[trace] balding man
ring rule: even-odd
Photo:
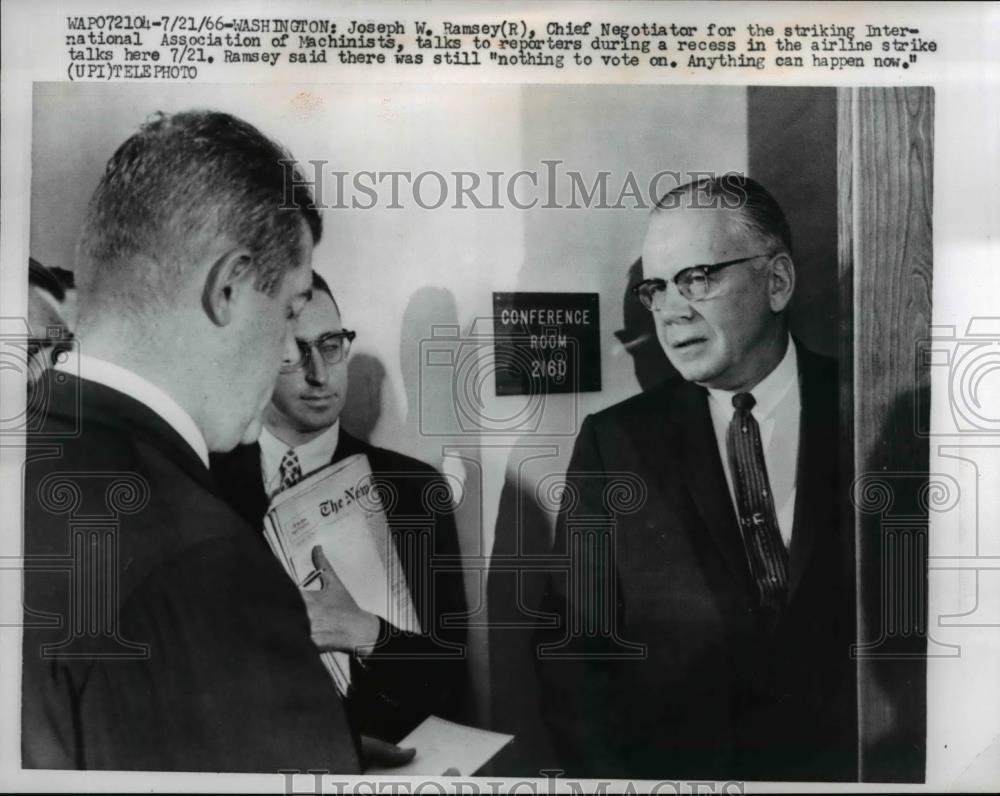
[[[797,283],[789,229],[781,208],[764,188],[751,179],[729,175],[681,186],[663,198],[652,214],[643,247],[643,279],[633,289],[653,318],[661,347],[682,378],[586,418],[581,428],[568,473],[569,496],[557,524],[556,553],[576,557],[574,572],[551,577],[544,607],[563,619],[559,630],[540,633],[539,663],[545,716],[567,774],[754,779],[856,779],[855,681],[849,647],[854,640],[854,599],[849,540],[838,522],[845,491],[837,485],[840,463],[836,364],[809,352],[789,335],[787,309]],[[632,484],[635,499],[622,501],[617,482]]]

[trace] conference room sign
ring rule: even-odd
[[[495,391],[497,396],[550,394],[601,391],[599,296],[595,293],[496,292],[493,294]]]

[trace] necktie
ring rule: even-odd
[[[727,449],[737,502],[738,515],[751,572],[757,586],[760,603],[772,625],[785,605],[787,586],[788,554],[781,537],[766,469],[759,427],[751,411],[756,402],[750,393],[738,393],[732,399],[735,411],[727,433]]]
[[[279,472],[281,481],[280,486],[280,490],[284,490],[292,486],[302,478],[302,473],[299,461],[294,449],[290,448],[284,455],[280,464]]]

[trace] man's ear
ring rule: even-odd
[[[237,247],[226,251],[210,265],[205,281],[202,298],[203,308],[212,322],[219,326],[226,326],[232,321],[234,306],[241,290],[253,289],[252,280],[253,275],[252,270],[253,260],[250,251],[245,247]]]
[[[776,313],[782,312],[787,306],[794,292],[795,282],[796,277],[794,264],[790,256],[783,252],[774,257],[770,264],[769,290],[771,310]]]

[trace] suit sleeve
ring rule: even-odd
[[[612,687],[614,663],[607,658],[615,652],[614,638],[608,636],[606,617],[613,617],[613,627],[621,627],[621,603],[614,584],[611,538],[594,529],[614,527],[603,497],[608,480],[592,418],[584,419],[566,475],[566,486],[556,526],[554,556],[568,558],[570,570],[551,573],[541,603],[542,611],[556,617],[556,626],[536,632],[536,664],[541,690],[541,710],[561,766],[569,776],[605,775],[616,770],[620,752],[613,747],[618,734],[614,729],[616,711]]]
[[[121,625],[124,637],[149,645],[147,658],[138,662],[98,661],[83,692],[83,717],[94,717],[92,726],[82,728],[89,744],[89,767],[274,773],[284,769],[320,769],[338,773],[359,772],[355,743],[347,724],[344,709],[311,641],[307,613],[295,588],[263,553],[235,539],[217,539],[200,544],[154,571],[124,607]]]
[[[380,642],[360,667],[360,680],[371,693],[368,706],[391,706],[393,718],[376,724],[390,729],[391,734],[402,736],[430,714],[457,720],[463,720],[468,690],[465,618],[466,608],[457,529],[451,509],[437,511],[428,551],[432,553],[430,560],[420,552],[425,549],[421,544],[398,545],[412,598],[417,603],[428,606],[421,613],[421,634],[404,633],[380,619]],[[422,494],[445,485],[442,477],[428,466],[426,479],[419,479]]]

